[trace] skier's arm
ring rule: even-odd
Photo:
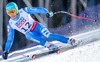
[[[14,37],[14,30],[10,25],[9,23],[7,26],[8,37],[7,40],[5,47],[5,50],[2,55],[3,59],[7,60],[9,51],[12,45]]]
[[[32,8],[28,7],[26,7],[22,9],[29,14],[45,14],[47,18],[49,18],[53,16],[53,12],[51,11],[49,12],[46,8],[38,7],[30,7]]]
[[[7,26],[7,33],[8,31],[7,35],[8,33],[7,37],[7,41],[5,47],[5,51],[8,52],[9,52],[10,49],[12,45],[14,37],[14,30],[10,25],[9,23]]]
[[[26,7],[22,9],[29,14],[40,14],[38,13],[43,14],[49,13],[48,12],[48,10],[46,8],[38,7]]]

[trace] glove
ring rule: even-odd
[[[53,16],[54,15],[52,11],[51,11],[47,13],[46,12],[46,17],[49,18]]]
[[[8,56],[9,53],[5,51],[4,52],[2,55],[3,59],[7,60]]]

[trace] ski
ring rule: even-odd
[[[72,45],[74,46],[66,47],[62,47],[55,51],[50,51],[42,53],[37,54],[33,54],[32,57],[32,59],[40,58],[41,57],[53,54],[58,54],[62,53],[66,51],[74,48],[78,46],[76,45]]]

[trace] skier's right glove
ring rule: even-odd
[[[4,51],[2,55],[3,59],[6,60],[7,60],[8,56],[9,53],[5,51]]]
[[[49,18],[53,16],[54,15],[52,11],[51,11],[47,13],[46,12],[46,17]]]

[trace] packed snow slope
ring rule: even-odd
[[[32,55],[38,53],[46,52],[49,51],[45,48],[39,45],[38,46],[25,49],[17,51],[10,53],[8,58],[7,60],[3,60],[1,56],[0,57],[0,62],[99,62],[100,60],[100,29],[99,29],[92,31],[88,32],[73,36],[71,36],[77,40],[82,40],[82,42],[75,48],[68,50],[65,52],[61,53],[57,55],[57,54],[48,55],[40,58],[34,59],[31,58]],[[57,45],[65,47],[71,46],[67,44],[68,45],[59,42],[57,41],[52,42],[55,43]],[[17,54],[15,53],[20,53],[25,55],[29,55],[31,57],[24,57],[23,55]]]

